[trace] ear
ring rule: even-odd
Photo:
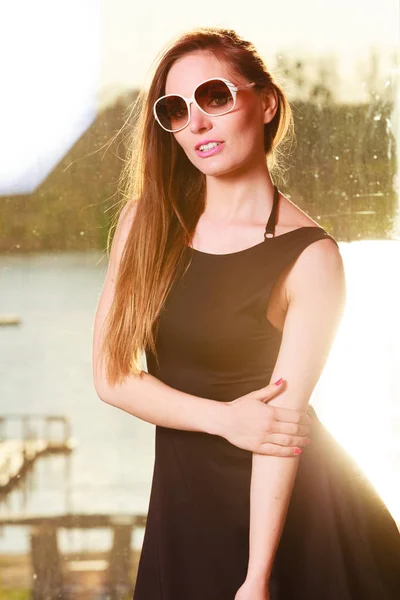
[[[262,93],[262,97],[264,116],[264,124],[268,123],[272,121],[277,111],[278,107],[278,96],[276,92],[275,88],[265,89]]]

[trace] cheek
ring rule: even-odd
[[[263,118],[259,111],[259,105],[253,105],[248,107],[244,110],[238,111],[235,116],[236,117],[231,123],[228,129],[233,137],[237,137],[241,139],[246,139],[250,145],[257,142],[259,136],[259,132],[263,130]]]
[[[183,135],[179,135],[179,133],[177,134],[171,134],[175,139],[176,143],[184,149],[185,148],[184,143],[184,137]]]
[[[258,120],[255,120],[253,115],[246,114],[235,123],[235,128],[231,130],[229,137],[230,142],[238,144],[238,148],[241,148],[244,152],[253,150],[258,145],[260,134],[263,135],[263,124],[261,128]]]
[[[188,140],[184,133],[186,131],[184,130],[183,130],[181,135],[178,135],[182,132],[178,132],[178,134],[174,134],[174,135],[176,142],[181,149],[188,157],[192,157],[194,153],[195,155],[194,148],[194,144],[193,140]]]

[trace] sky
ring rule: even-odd
[[[1,5],[0,18],[0,44],[2,93],[0,97],[0,195],[10,195],[28,193],[34,191],[93,122],[97,115],[98,94],[102,84],[100,74],[102,52],[101,39],[101,24],[102,20],[100,0],[69,0],[64,3],[60,0],[15,0]]]

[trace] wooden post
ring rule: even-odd
[[[63,588],[62,565],[57,543],[57,530],[54,526],[36,526],[31,528],[31,551],[33,574],[32,600],[53,600],[62,599],[63,595]]]
[[[109,556],[109,562],[105,580],[109,600],[120,600],[133,591],[133,587],[130,574],[131,568],[131,539],[133,528],[132,524],[120,524],[114,525],[113,532],[113,544]]]

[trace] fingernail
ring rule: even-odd
[[[302,449],[298,448],[295,448],[294,453],[296,454],[298,454],[302,453]]]
[[[276,386],[278,386],[283,382],[283,378],[279,378],[281,379],[278,379],[275,383]]]

